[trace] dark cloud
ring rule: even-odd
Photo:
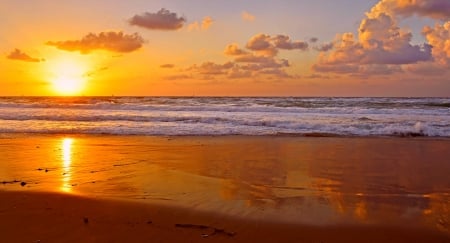
[[[173,68],[176,66],[173,64],[163,64],[159,66],[161,67],[159,68],[170,68],[168,69]]]
[[[386,13],[392,15],[398,15],[407,16],[416,15],[439,19],[448,20],[450,17],[450,0],[380,0],[371,10],[368,16],[372,17],[380,13]]]
[[[146,12],[140,15],[135,15],[129,20],[129,24],[149,29],[156,30],[176,30],[182,28],[186,21],[185,17],[178,17],[176,13],[173,13],[166,9],[162,8],[162,9],[155,13]]]
[[[93,51],[100,50],[104,50],[113,52],[124,53],[131,52],[141,48],[144,42],[143,38],[137,33],[129,35],[119,32],[109,31],[111,32],[102,32],[98,34],[91,33],[85,36],[80,40],[57,41],[57,42],[50,41],[46,43],[47,45],[56,47],[56,48],[67,51],[78,51],[83,54],[87,54]]]
[[[318,42],[319,39],[315,37],[313,37],[309,39],[309,42],[314,43]]]
[[[91,70],[83,74],[84,77],[91,77],[96,75],[101,72],[106,71],[110,68],[109,67],[105,67],[107,66],[103,67],[93,70]]]
[[[307,42],[301,41],[292,41],[289,36],[283,35],[277,35],[273,37],[272,36],[260,33],[250,38],[246,45],[247,50],[248,49],[256,52],[260,55],[269,56],[277,56],[279,49],[288,50],[300,50],[304,51],[308,50],[309,46]]]
[[[7,55],[7,58],[13,60],[18,60],[28,62],[40,62],[45,61],[44,59],[34,58],[25,53],[18,49],[13,50],[11,53]]]
[[[326,52],[332,49],[333,49],[334,45],[334,42],[329,42],[331,43],[325,43],[318,46],[315,46],[313,49],[317,51]]]
[[[299,41],[294,41],[290,40],[290,37],[285,35],[278,35],[272,38],[271,39],[271,40],[273,44],[276,48],[288,50],[295,50],[293,49],[303,50],[303,51],[308,49],[308,44],[307,42]]]
[[[165,76],[164,79],[167,80],[173,81],[175,80],[188,79],[192,78],[191,76],[184,74],[177,74],[173,75]]]

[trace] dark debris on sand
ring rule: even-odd
[[[236,233],[234,232],[227,231],[224,229],[203,225],[189,224],[175,224],[175,227],[183,228],[187,228],[203,230],[212,230],[212,232],[208,234],[204,234],[200,235],[203,237],[207,237],[217,235],[225,235],[229,237],[232,237],[236,235]]]

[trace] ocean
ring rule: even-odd
[[[413,136],[450,137],[450,98],[360,98],[304,97],[0,97],[0,133],[77,134],[144,135],[283,135],[314,136]]]

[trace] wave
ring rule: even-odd
[[[144,109],[168,106],[172,107],[176,106],[195,107],[215,106],[230,107],[266,107],[289,108],[334,108],[351,107],[380,108],[392,109],[403,108],[422,108],[426,107],[445,108],[450,108],[450,98],[324,98],[320,97],[314,98],[285,97],[281,98],[273,97],[269,98],[261,97],[198,97],[194,98],[186,97],[0,97],[0,107],[37,108],[56,108],[89,109]]]
[[[55,134],[100,134],[123,135],[257,135],[273,135],[288,134],[302,136],[380,136],[415,137],[419,136],[428,137],[450,137],[450,126],[433,126],[419,122],[413,125],[407,124],[376,124],[370,125],[354,123],[350,124],[325,123],[280,121],[256,121],[234,120],[215,122],[211,122],[211,120],[201,120],[197,121],[191,120],[183,122],[173,120],[171,121],[139,122],[119,121],[112,122],[108,121],[96,122],[76,122],[58,121],[46,122],[24,121],[0,121],[0,133],[32,133]]]
[[[20,97],[10,98],[0,97],[0,133],[69,133],[92,134],[139,135],[265,135],[292,134],[300,136],[397,136],[402,137],[423,136],[450,137],[450,110],[447,106],[450,102],[448,98],[290,98],[206,97],[197,98],[175,97],[78,97],[64,98],[42,97]]]

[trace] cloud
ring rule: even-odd
[[[273,43],[276,48],[288,50],[292,50],[296,49],[305,51],[306,50],[308,49],[308,43],[303,41],[294,41],[290,40],[290,37],[285,35],[278,35],[274,37],[273,36],[272,41]]]
[[[308,50],[308,44],[303,41],[292,41],[289,36],[283,35],[277,35],[273,36],[261,33],[253,36],[248,40],[244,48],[240,48],[237,43],[228,44],[222,52],[234,60],[221,64],[210,62],[205,62],[199,65],[194,65],[182,71],[187,72],[192,76],[204,75],[199,78],[209,79],[216,78],[221,76],[227,78],[235,79],[244,78],[271,78],[269,79],[277,78],[280,80],[294,77],[287,73],[285,69],[291,66],[288,60],[278,57],[279,50],[285,50],[289,51],[296,50],[300,50],[304,51]]]
[[[80,40],[57,41],[57,42],[50,41],[46,43],[47,45],[56,47],[56,48],[67,51],[78,51],[83,54],[87,54],[93,51],[100,50],[104,50],[113,52],[124,53],[131,52],[141,48],[144,42],[143,38],[138,34],[136,33],[129,35],[119,32],[109,31],[111,32],[101,32],[98,34],[90,33],[85,36]]]
[[[277,55],[279,49],[288,50],[300,50],[304,51],[308,50],[308,43],[303,41],[292,41],[289,36],[283,35],[277,35],[273,37],[262,33],[260,33],[250,38],[245,47],[251,50],[255,51],[262,55],[269,56],[273,56]]]
[[[339,73],[362,72],[372,75],[395,73],[404,70],[413,70],[406,67],[426,62],[433,62],[447,65],[450,61],[450,44],[446,44],[449,36],[450,23],[438,24],[434,27],[426,27],[422,30],[427,42],[420,45],[412,43],[412,34],[409,30],[401,28],[398,24],[398,18],[417,15],[440,19],[450,16],[450,4],[448,0],[443,1],[435,0],[381,0],[369,11],[361,22],[356,37],[351,33],[338,34],[334,42],[313,48],[321,52],[317,63],[313,66],[313,70],[320,72],[334,72]]]
[[[274,68],[272,69],[266,69],[261,71],[260,74],[270,75],[275,77],[282,78],[292,78],[292,76],[287,73],[286,72],[285,70],[278,68]]]
[[[205,30],[209,29],[209,27],[213,24],[214,20],[209,16],[207,16],[203,18],[201,26],[202,29]]]
[[[227,62],[223,64],[219,64],[212,62],[205,62],[199,65],[195,64],[185,70],[192,75],[203,75],[203,79],[212,79],[220,76],[233,79],[246,78],[255,77],[263,75],[278,78],[292,78],[283,68],[289,66],[288,60],[277,61],[272,58],[267,58],[259,60],[258,62],[241,63],[233,62]]]
[[[422,32],[429,44],[433,47],[432,50],[433,56],[439,64],[444,65],[450,65],[450,21],[445,22],[447,23],[442,24],[436,23],[434,27],[425,26]]]
[[[419,64],[409,65],[405,67],[405,71],[415,74],[425,76],[445,76],[446,72],[450,74],[450,71],[448,67],[440,65],[437,65],[433,63],[417,63]]]
[[[225,56],[226,55],[233,56],[245,55],[249,53],[248,52],[244,50],[239,48],[238,44],[234,43],[227,45],[224,51]]]
[[[191,31],[200,30],[201,26],[200,28],[200,25],[198,21],[197,21],[190,23],[187,27],[188,31]]]
[[[186,70],[190,71],[205,75],[215,75],[226,74],[228,69],[229,70],[234,67],[234,63],[230,62],[228,62],[224,64],[217,64],[213,62],[205,62],[200,65],[195,64]]]
[[[309,39],[309,42],[314,43],[318,42],[319,39],[315,37],[313,37]]]
[[[241,18],[245,21],[253,22],[256,18],[255,16],[250,13],[246,11],[243,11],[241,14]]]
[[[246,47],[247,48],[254,51],[267,50],[265,49],[273,48],[273,46],[270,41],[271,41],[271,37],[268,35],[264,34],[260,33],[262,34],[258,34],[250,38],[251,39],[247,42]]]
[[[129,20],[129,24],[153,30],[176,30],[182,28],[186,20],[184,17],[178,17],[176,13],[173,13],[163,8],[155,13],[146,12],[140,15],[135,15]]]
[[[83,77],[91,77],[96,75],[101,72],[105,71],[109,69],[109,67],[105,66],[104,67],[96,68],[98,69],[91,70],[83,74]]]
[[[252,77],[253,74],[252,71],[248,70],[244,70],[239,67],[233,67],[233,68],[229,70],[228,74],[228,78],[235,79],[245,78],[249,78]]]
[[[314,50],[322,52],[326,52],[334,48],[334,42],[329,42],[331,43],[325,43],[318,46],[313,47]]]
[[[188,29],[189,31],[200,30],[205,30],[209,29],[212,24],[213,24],[214,20],[209,16],[205,16],[200,24],[198,21],[196,21],[188,25]]]
[[[384,13],[392,16],[397,15],[407,16],[416,15],[438,19],[448,20],[450,17],[450,1],[446,0],[381,0],[375,5],[367,15],[372,18],[376,18],[379,14]]]
[[[314,64],[311,69],[318,72],[326,73],[349,74],[354,76],[358,76],[383,75],[388,75],[396,73],[400,73],[403,72],[402,68],[397,65],[375,64],[366,65],[348,64],[343,63],[335,65],[325,64]]]
[[[18,60],[28,62],[40,62],[45,61],[44,59],[34,58],[25,53],[18,49],[13,50],[11,53],[7,55],[7,58],[13,60]]]
[[[173,64],[163,64],[159,66],[161,67],[159,68],[166,68],[171,69],[169,68],[173,68],[176,66]]]

